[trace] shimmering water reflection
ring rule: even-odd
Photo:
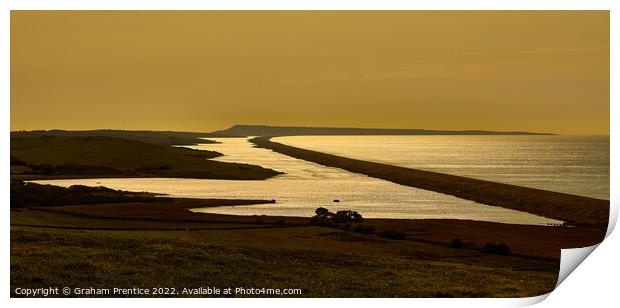
[[[354,158],[425,170],[470,177],[486,180],[609,200],[610,186],[610,149],[609,136],[545,136],[541,135],[501,136],[468,135],[464,136],[430,136],[295,136],[273,138],[274,141],[302,148]]]
[[[323,206],[335,211],[345,209],[354,210],[369,218],[391,218],[412,219],[445,218],[475,220],[522,224],[538,224],[543,225],[561,222],[522,212],[485,205],[447,195],[400,185],[386,181],[348,172],[340,169],[327,167],[293,158],[265,149],[255,148],[244,138],[222,138],[217,140],[222,144],[206,144],[193,147],[199,149],[214,150],[225,154],[215,160],[256,164],[287,173],[271,179],[262,181],[243,181],[166,178],[138,178],[59,180],[41,181],[36,182],[65,186],[80,184],[92,186],[101,185],[116,189],[162,193],[175,197],[204,198],[257,199],[276,200],[275,204],[192,209],[197,212],[240,215],[312,216],[316,207]],[[333,202],[334,198],[341,201],[337,203]]]

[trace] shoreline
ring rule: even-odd
[[[458,176],[355,159],[294,147],[271,141],[269,136],[250,139],[251,143],[258,147],[269,149],[285,155],[331,167],[335,167],[404,185],[446,194],[492,206],[497,206],[529,213],[545,217],[561,220],[574,225],[585,225],[608,226],[610,201],[549,191]]]

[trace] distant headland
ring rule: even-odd
[[[549,133],[526,132],[518,131],[510,131],[506,132],[498,131],[472,130],[453,131],[449,130],[404,129],[372,128],[323,127],[280,126],[257,125],[235,125],[230,128],[213,132],[209,134],[212,137],[250,136],[278,136],[301,135],[554,135]]]

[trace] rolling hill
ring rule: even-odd
[[[228,163],[209,160],[222,154],[216,152],[195,150],[181,147],[173,147],[125,139],[99,136],[75,137],[61,136],[11,135],[11,160],[12,178],[32,179],[37,178],[53,178],[118,177],[167,177],[251,180],[268,178],[280,174],[273,170],[247,164]]]
[[[207,133],[189,132],[163,131],[153,131],[141,130],[137,131],[123,130],[99,129],[101,130],[84,130],[80,131],[62,130],[48,130],[20,131],[12,132],[10,136],[49,136],[72,137],[79,137],[96,136],[120,138],[163,145],[193,145],[201,143],[218,143],[214,141],[203,138],[208,135]]]

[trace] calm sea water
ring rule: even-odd
[[[244,138],[223,138],[218,140],[222,144],[208,144],[196,146],[194,148],[219,151],[225,155],[215,160],[256,164],[287,173],[268,180],[255,181],[212,180],[163,178],[54,180],[37,182],[66,186],[80,184],[93,186],[101,185],[117,189],[163,193],[176,197],[211,198],[275,199],[278,203],[272,204],[193,209],[198,212],[243,215],[312,216],[317,207],[322,206],[334,211],[345,209],[354,210],[369,218],[399,218],[408,219],[445,218],[489,221],[520,224],[538,224],[542,225],[560,223],[559,221],[517,211],[485,205],[442,194],[396,184],[386,181],[348,172],[340,169],[327,167],[290,157],[265,149],[255,148]],[[333,199],[339,199],[340,203],[334,203]]]
[[[609,200],[610,190],[610,142],[608,136],[300,136],[273,138],[274,141],[289,145],[348,157],[481,179]]]

